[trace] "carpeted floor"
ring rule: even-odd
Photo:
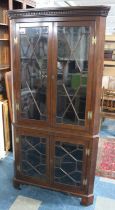
[[[30,186],[26,185],[21,186],[21,190],[17,190],[13,187],[12,183],[13,171],[13,159],[12,155],[7,156],[4,160],[0,160],[0,210],[18,210],[19,205],[20,206],[20,210],[30,210],[27,204],[24,206],[28,208],[21,207],[23,206],[25,202],[31,202],[31,210],[82,210],[86,209],[87,210],[115,210],[115,180],[104,178],[96,177],[95,181],[94,196],[95,194],[94,204],[90,206],[86,207],[80,206],[80,199],[74,196],[69,195],[71,194],[66,194],[48,190],[37,187]],[[18,202],[18,207],[16,207],[16,206]],[[33,204],[34,202],[34,206],[32,206]],[[20,205],[19,203],[20,200]]]
[[[101,138],[99,139],[98,150],[97,162],[96,171],[96,175],[103,176],[111,178],[114,178],[115,180],[115,138]]]
[[[110,119],[106,119],[102,122],[100,130],[100,137],[98,147],[97,165],[96,170],[96,175],[112,178],[114,178],[115,180],[115,120]]]
[[[113,119],[105,119],[102,123],[101,121],[100,132],[100,137],[103,138],[115,138],[115,120]]]
[[[31,198],[19,195],[19,197],[18,195],[15,201],[14,201],[9,210],[22,210],[20,209],[25,210],[38,210],[39,206],[40,208],[41,202],[41,201]]]

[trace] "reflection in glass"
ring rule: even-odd
[[[48,27],[41,27],[31,28],[27,27],[29,28],[20,28],[20,44],[21,70],[21,117],[26,118],[32,119],[43,120],[47,119],[47,108],[46,110],[47,104],[46,98],[47,84],[47,66],[48,36]]]
[[[58,27],[58,51],[57,72],[57,111],[56,122],[59,123],[75,124],[80,125],[84,125],[85,121],[86,96],[87,83],[88,67],[88,59],[89,37],[89,32],[90,32],[88,27]]]
[[[20,137],[21,143],[21,173],[26,176],[46,178],[46,168],[47,170],[46,163],[46,143],[47,143],[45,138],[34,137],[30,136],[22,136]]]
[[[56,142],[55,151],[55,160],[54,171],[55,173],[54,178],[55,182],[65,184],[65,185],[76,186],[74,187],[79,186],[79,188],[82,184],[83,172],[83,160],[84,146],[82,145],[77,145],[64,142]]]

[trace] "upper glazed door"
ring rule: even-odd
[[[55,55],[56,59],[53,68],[57,70],[57,71],[54,70],[54,78],[56,78],[56,82],[57,83],[53,82],[53,90],[57,93],[52,95],[55,97],[54,103],[53,116],[53,120],[55,121],[55,125],[59,127],[72,128],[78,128],[82,130],[86,129],[87,130],[89,129],[90,123],[88,119],[88,112],[91,111],[91,103],[92,81],[92,76],[94,65],[93,67],[94,51],[94,47],[92,44],[92,38],[94,35],[94,23],[90,22],[72,22],[74,23],[67,22],[55,23],[54,29],[55,37],[55,47],[54,45]]]
[[[18,103],[19,109],[16,113],[17,113],[17,122],[21,121],[23,123],[31,123],[33,120],[33,123],[49,123],[50,119],[50,81],[49,76],[51,67],[50,66],[51,54],[49,51],[49,45],[51,49],[51,29],[52,25],[49,23],[17,23],[16,27],[16,31],[18,40],[16,48],[16,52],[18,53],[16,64],[17,62],[17,73],[14,74],[18,79],[16,84],[17,88],[17,93],[15,94],[16,98],[16,103]]]

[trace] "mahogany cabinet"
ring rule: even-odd
[[[15,162],[15,167],[14,186],[18,186],[21,184],[31,184],[40,186],[65,192],[69,192],[82,198],[81,203],[85,205],[93,204],[93,191],[98,140],[99,134],[99,119],[100,105],[101,83],[103,67],[104,47],[104,41],[105,23],[106,17],[110,8],[102,5],[97,7],[80,7],[56,8],[10,11],[9,12],[11,31],[11,59],[13,79],[13,120],[14,140]]]

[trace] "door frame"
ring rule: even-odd
[[[26,125],[30,126],[33,125],[33,127],[38,126],[44,127],[46,126],[48,127],[51,123],[51,90],[50,92],[51,86],[51,81],[50,77],[52,69],[52,63],[50,62],[52,57],[52,23],[50,22],[43,22],[45,21],[38,22],[36,18],[36,23],[34,19],[33,22],[32,22],[26,23],[24,20],[20,22],[16,22],[15,25],[15,39],[13,40],[14,50],[14,54],[13,73],[13,90],[14,108],[14,119],[15,123],[18,123],[18,125]],[[20,90],[21,84],[21,73],[20,68],[21,70],[20,59],[20,40],[19,33],[20,27],[24,28],[24,27],[28,28],[33,27],[38,27],[45,26],[46,26],[49,28],[48,41],[48,55],[47,62],[48,60],[47,69],[47,73],[48,71],[47,78],[47,89],[46,96],[47,116],[47,120],[39,120],[23,118],[20,115],[20,110],[21,104],[20,106],[21,100]],[[17,108],[17,103],[18,105],[18,111]]]
[[[45,132],[38,131],[34,129],[30,129],[22,127],[14,127],[14,141],[15,153],[14,152],[15,159],[15,169],[16,175],[15,173],[16,179],[20,179],[29,183],[29,182],[35,184],[41,184],[41,183],[45,185],[49,185],[50,179],[50,160],[49,162],[50,156],[50,137],[47,132],[43,131]],[[42,177],[34,177],[25,175],[22,173],[21,172],[21,141],[20,137],[23,136],[27,136],[45,138],[46,140],[46,177],[44,176],[42,180]]]
[[[52,127],[54,127],[57,129],[72,130],[70,131],[75,130],[81,132],[89,132],[91,128],[91,126],[92,120],[89,120],[88,117],[88,111],[92,111],[93,112],[92,108],[93,100],[92,102],[93,87],[93,83],[94,65],[95,45],[92,44],[92,37],[95,36],[95,21],[87,21],[81,20],[83,21],[69,22],[63,21],[59,22],[55,22],[53,28],[53,35],[54,33],[53,40],[53,52],[54,58],[52,62],[53,67],[52,70],[52,77],[51,84],[52,90],[51,94],[52,100]],[[57,89],[56,85],[57,77],[57,45],[58,41],[57,36],[57,27],[59,26],[82,26],[80,27],[86,26],[90,27],[90,42],[88,58],[88,76],[87,87],[86,102],[85,121],[85,125],[83,126],[66,124],[62,123],[56,123],[56,99]]]
[[[84,192],[85,193],[87,189],[87,185],[85,185],[83,184],[85,179],[87,178],[88,181],[87,170],[87,168],[90,158],[87,154],[86,152],[90,147],[90,140],[88,139],[83,140],[85,139],[83,137],[79,136],[73,137],[71,140],[71,135],[67,137],[68,136],[60,135],[56,136],[52,136],[50,142],[52,142],[50,149],[51,154],[50,157],[51,160],[49,161],[51,162],[50,167],[50,171],[51,175],[50,180],[50,184],[52,188],[61,189],[63,191],[68,192],[68,191],[72,193],[72,194],[76,194],[79,193],[79,194]],[[83,150],[83,158],[82,173],[83,171],[82,179],[82,183],[81,187],[77,186],[71,186],[60,183],[56,183],[54,180],[54,174],[55,156],[55,145],[56,141],[63,142],[70,144],[83,145],[84,149]]]

